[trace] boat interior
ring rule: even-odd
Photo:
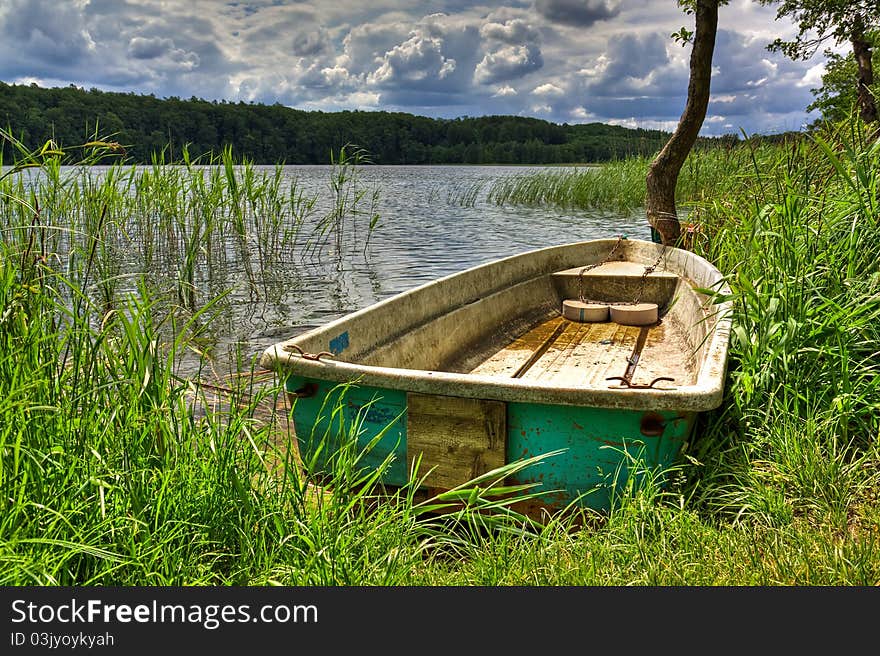
[[[647,263],[631,261],[611,261],[598,265],[567,268],[510,285],[439,314],[362,353],[356,362],[366,365],[453,372],[501,378],[516,378],[556,387],[603,388],[618,387],[666,389],[695,384],[704,356],[704,345],[714,317],[705,308],[705,296],[695,289],[693,282],[661,267],[646,274]],[[614,320],[588,321],[569,320],[562,314],[565,299],[581,299],[611,307],[632,305],[636,302],[656,304],[656,320],[646,325],[626,325]]]

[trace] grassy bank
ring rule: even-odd
[[[609,514],[586,516],[579,531],[570,517],[536,528],[500,506],[492,516],[467,510],[442,518],[423,511],[443,499],[420,501],[405,488],[394,503],[373,504],[370,478],[356,476],[351,453],[339,457],[326,493],[318,495],[289,460],[280,417],[260,419],[256,407],[278,388],[251,388],[245,376],[222,411],[205,413],[204,390],[176,373],[175,363],[212,312],[209,300],[183,314],[159,312],[154,288],[138,283],[109,310],[95,291],[102,238],[83,241],[74,274],[45,246],[40,211],[48,201],[12,188],[3,195],[4,237],[0,265],[0,584],[115,584],[470,585],[640,585],[872,585],[880,582],[880,320],[880,224],[877,191],[880,151],[849,130],[793,145],[702,153],[713,165],[689,164],[696,177],[684,181],[695,231],[693,247],[729,275],[735,310],[729,377],[723,406],[698,424],[697,435],[664,489],[647,482],[621,499]],[[639,195],[638,185],[612,179],[589,193],[589,203],[623,206]],[[547,203],[574,197],[575,191],[538,180],[524,202]],[[453,495],[485,508],[497,502],[485,482]],[[643,161],[620,162],[634,182]],[[155,202],[156,193],[144,189],[142,203]]]

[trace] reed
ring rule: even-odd
[[[63,306],[57,290],[70,283],[41,261],[23,268],[5,245],[0,260],[0,300],[4,309],[0,362],[0,415],[0,488],[4,493],[4,511],[0,517],[0,580],[3,584],[72,585],[263,584],[276,582],[323,585],[402,584],[426,551],[439,548],[450,539],[426,510],[467,500],[464,507],[446,517],[462,526],[516,525],[511,515],[481,518],[478,509],[502,508],[508,488],[497,486],[507,469],[478,480],[479,488],[463,488],[420,503],[412,496],[418,479],[392,503],[378,503],[375,486],[379,473],[360,473],[357,463],[364,453],[352,450],[358,430],[357,421],[343,430],[349,437],[333,459],[323,493],[317,495],[270,422],[258,421],[254,412],[264,396],[278,394],[278,387],[250,388],[244,376],[223,409],[202,414],[198,408],[210,407],[203,386],[175,374],[176,355],[190,340],[198,315],[164,332],[147,289],[143,285],[96,325],[102,310],[75,288],[66,290],[84,300],[73,313]],[[170,343],[162,341],[165,334],[177,335]]]
[[[330,209],[316,222],[307,249],[311,256],[320,255],[332,241],[332,254],[335,258],[337,270],[341,270],[345,236],[348,230],[354,232],[355,240],[363,244],[363,252],[367,250],[371,236],[380,218],[377,208],[380,194],[378,188],[370,188],[363,185],[359,176],[359,171],[362,166],[371,162],[369,155],[365,150],[355,145],[348,144],[341,147],[338,153],[331,153],[331,168],[328,178],[328,190],[331,201]],[[365,220],[367,226],[359,227]]]
[[[89,292],[99,296],[106,310],[113,309],[121,296],[134,290],[136,274],[144,276],[154,291],[186,311],[194,312],[223,290],[216,287],[220,269],[240,268],[252,293],[266,293],[257,290],[275,265],[299,260],[303,241],[325,236],[342,243],[345,226],[356,216],[366,215],[367,190],[355,188],[360,155],[343,158],[331,211],[334,221],[321,221],[317,215],[318,195],[284,174],[280,165],[268,170],[235,158],[229,148],[218,155],[194,159],[184,147],[178,161],[167,160],[164,152],[156,153],[150,166],[135,167],[102,158],[75,162],[71,154],[47,146],[32,153],[7,133],[2,138],[15,147],[17,161],[0,180],[0,198],[7,208],[0,220],[7,242],[29,236],[23,227],[39,221],[40,249],[66,259],[69,274],[77,281],[82,265],[90,256],[94,264]],[[365,248],[378,219],[378,190],[372,190],[366,228],[360,236],[354,231],[359,248]],[[12,199],[31,199],[28,206]]]
[[[124,225],[123,208],[141,210],[140,220],[185,251],[204,236],[220,194],[196,182],[192,205],[168,205],[188,171],[180,169],[168,172],[158,163],[130,183],[151,196],[126,205],[128,198],[113,195],[114,181],[132,172],[119,168],[100,178],[63,179],[48,163],[45,178],[23,182],[33,199],[5,196],[6,205],[21,219],[0,246],[0,480],[4,508],[0,516],[0,583],[15,585],[90,585],[239,584],[299,581],[304,584],[392,584],[402,582],[426,551],[448,539],[427,510],[460,505],[446,520],[476,526],[514,524],[516,515],[480,518],[479,508],[505,508],[504,469],[475,482],[479,487],[458,489],[426,501],[414,501],[417,478],[393,505],[376,505],[376,473],[357,473],[361,453],[352,449],[360,425],[344,426],[345,440],[334,458],[326,495],[318,495],[293,458],[295,451],[275,423],[281,418],[257,419],[257,407],[281,393],[278,385],[256,386],[252,374],[226,390],[228,401],[219,407],[207,397],[212,387],[178,372],[180,353],[192,347],[218,298],[183,316],[169,311],[144,272],[132,274],[129,291],[117,294],[112,309],[92,289],[93,276],[101,275],[101,247],[125,234],[106,230],[109,220]],[[51,215],[71,225],[74,267],[64,267],[41,239],[44,204],[33,201],[43,193],[55,200]],[[246,174],[236,193],[246,209],[268,193]],[[85,197],[85,206],[58,202],[69,197]],[[242,224],[230,223],[234,238]]]
[[[781,151],[770,161],[755,159],[755,169],[749,183],[754,197],[761,199],[754,210],[727,198],[702,205],[695,214],[704,237],[698,248],[729,272],[736,311],[728,418],[709,431],[704,456],[717,465],[720,457],[732,457],[731,481],[704,499],[720,512],[738,517],[753,514],[774,526],[809,516],[830,531],[844,531],[877,517],[871,501],[879,487],[878,448],[880,444],[878,355],[880,307],[877,263],[880,258],[880,228],[877,191],[880,149],[850,127],[851,133],[828,133]]]
[[[597,208],[628,211],[643,207],[645,198],[645,178],[651,161],[650,157],[633,157],[597,166],[566,168],[526,173],[505,177],[495,182],[488,190],[488,200],[499,205],[512,204],[535,206],[553,206],[568,209],[588,209]],[[681,171],[677,188],[677,200],[685,211],[706,198],[735,193],[744,176],[749,176],[753,157],[771,157],[775,146],[755,146],[720,147],[692,151]]]

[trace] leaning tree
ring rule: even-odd
[[[678,0],[687,13],[695,15],[695,26],[693,32],[684,28],[674,37],[691,42],[690,72],[686,104],[676,129],[651,164],[646,179],[646,214],[649,225],[657,232],[663,244],[677,245],[681,235],[681,229],[676,210],[675,193],[680,171],[697,138],[706,115],[709,101],[712,60],[716,38],[719,6],[727,0]]]
[[[872,134],[876,139],[880,134],[878,123],[877,104],[871,89],[874,79],[872,61],[872,43],[867,33],[880,27],[880,0],[760,0],[763,5],[777,5],[777,19],[787,17],[795,20],[799,33],[791,40],[776,39],[768,47],[774,51],[780,51],[792,59],[807,59],[814,55],[823,44],[840,45],[848,41],[851,46],[857,69],[855,81],[860,116],[866,124],[873,125]]]

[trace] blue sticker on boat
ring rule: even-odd
[[[336,356],[349,347],[349,334],[347,331],[342,333],[330,341],[329,344],[330,351]]]

